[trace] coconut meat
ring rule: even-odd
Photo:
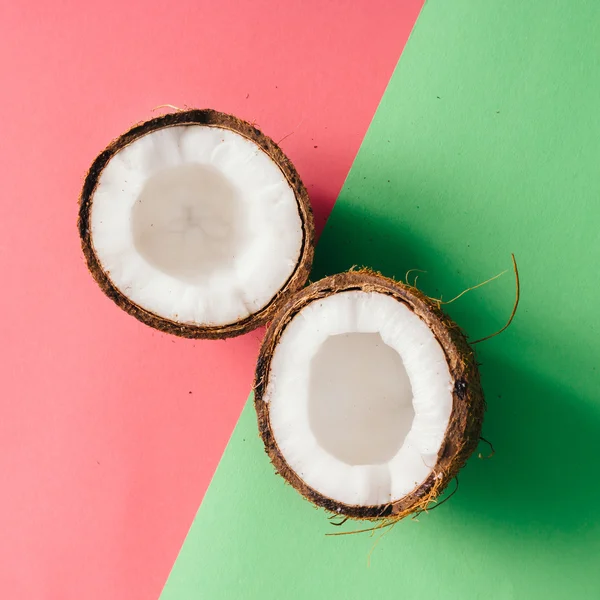
[[[222,128],[191,124],[163,128],[144,135],[116,153],[101,172],[92,202],[90,224],[94,252],[114,286],[138,306],[161,317],[182,323],[206,326],[222,326],[243,320],[268,305],[294,272],[302,250],[303,228],[294,191],[276,163],[256,144],[238,133]]]
[[[308,303],[285,327],[273,354],[264,401],[269,403],[269,419],[274,438],[285,460],[304,482],[324,496],[349,505],[380,505],[400,499],[422,484],[432,471],[448,425],[451,412],[453,383],[444,352],[431,330],[407,305],[385,294],[355,290],[336,293]]]

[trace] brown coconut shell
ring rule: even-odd
[[[163,115],[135,126],[109,144],[93,162],[86,176],[79,202],[78,226],[83,252],[90,272],[104,293],[122,309],[143,323],[164,332],[188,338],[220,339],[240,335],[257,328],[272,320],[292,294],[303,287],[310,271],[314,250],[314,222],[307,191],[292,163],[277,144],[253,125],[234,116],[209,109],[193,109]],[[183,125],[199,125],[229,129],[251,140],[267,154],[280,169],[294,191],[303,227],[303,240],[299,260],[293,273],[271,302],[259,311],[238,322],[216,327],[181,323],[159,316],[135,304],[115,286],[103,268],[96,254],[90,229],[90,217],[95,190],[103,170],[115,154],[144,135],[159,129]]]
[[[363,270],[343,273],[328,277],[309,286],[293,297],[278,314],[267,330],[257,364],[254,391],[259,430],[267,453],[277,472],[303,496],[316,505],[334,513],[354,519],[400,519],[412,513],[424,511],[440,495],[462,467],[477,446],[480,439],[485,403],[475,356],[460,328],[440,309],[439,304],[416,289],[373,272]],[[358,290],[386,294],[404,304],[426,323],[443,349],[454,384],[452,412],[447,430],[431,474],[423,483],[406,496],[391,503],[379,505],[348,505],[325,496],[305,483],[286,461],[277,444],[270,424],[269,403],[264,400],[269,381],[271,361],[280,338],[287,325],[302,309],[312,302],[331,295],[349,290]]]

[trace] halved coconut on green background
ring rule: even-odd
[[[439,309],[438,304],[417,290],[369,271],[355,271],[329,277],[307,287],[290,300],[268,328],[260,353],[255,379],[255,405],[261,437],[275,469],[308,500],[335,513],[357,519],[399,518],[426,508],[435,500],[457,473],[478,444],[485,406],[474,355],[460,329]]]
[[[146,324],[169,333],[192,338],[219,338],[242,334],[271,320],[293,292],[304,286],[312,261],[314,240],[313,219],[307,193],[292,163],[272,140],[250,124],[235,117],[212,110],[189,110],[161,116],[134,127],[111,143],[94,161],[86,178],[80,199],[79,228],[83,250],[91,273],[105,293],[123,309]]]

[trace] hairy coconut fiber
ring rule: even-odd
[[[184,337],[216,339],[237,336],[263,325],[272,319],[285,304],[291,294],[302,288],[307,279],[313,258],[314,242],[314,231],[313,218],[307,192],[294,166],[275,142],[251,124],[233,116],[209,109],[193,109],[163,115],[135,126],[112,142],[95,159],[86,176],[79,203],[78,226],[84,255],[90,272],[104,293],[121,308],[145,324],[164,332]],[[303,229],[303,240],[299,258],[293,273],[274,298],[262,309],[242,320],[221,326],[204,326],[200,324],[181,323],[167,319],[148,311],[134,303],[116,287],[102,267],[96,254],[90,229],[90,217],[95,190],[101,173],[115,154],[141,137],[159,129],[184,125],[198,125],[228,129],[249,139],[262,149],[281,170],[294,192]]]
[[[374,272],[362,270],[348,272],[328,277],[309,286],[290,299],[270,325],[262,345],[257,365],[254,389],[259,430],[267,453],[277,472],[303,496],[316,505],[334,513],[356,519],[396,521],[412,513],[418,513],[434,506],[436,500],[463,466],[479,442],[485,405],[475,356],[464,335],[456,324],[441,310],[438,302],[429,298],[415,288],[384,277]],[[342,503],[325,496],[308,486],[295,471],[291,469],[278,447],[270,422],[269,403],[264,399],[269,382],[271,361],[281,335],[292,318],[310,303],[336,293],[353,290],[385,294],[404,304],[420,318],[431,330],[444,352],[453,384],[452,407],[448,426],[433,468],[426,480],[407,495],[390,503],[378,505],[351,505]]]

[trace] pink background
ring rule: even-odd
[[[162,335],[128,317],[100,293],[85,269],[76,228],[77,199],[86,169],[98,151],[133,123],[152,116],[151,108],[162,103],[217,108],[253,121],[276,141],[291,133],[282,144],[308,185],[320,229],[324,223],[420,9],[421,1],[309,2],[252,1],[104,2],[93,5],[79,0],[3,3],[0,9],[0,103],[4,117],[0,150],[0,271],[2,280],[0,339],[0,472],[3,483],[0,498],[0,596],[12,599],[146,599],[158,596],[250,390],[260,332],[227,342],[193,342]]]

